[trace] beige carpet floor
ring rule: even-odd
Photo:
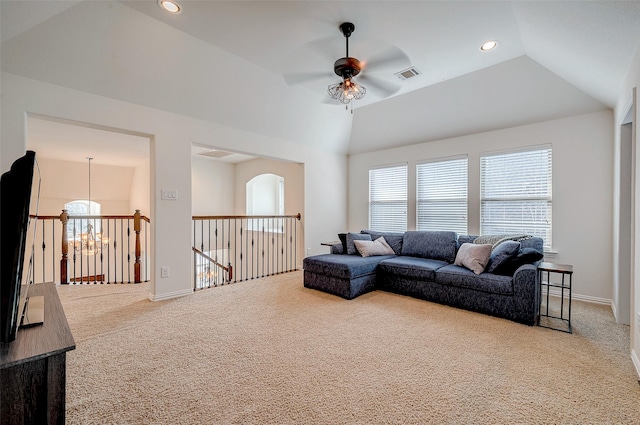
[[[78,347],[67,355],[67,423],[73,424],[640,424],[640,385],[629,355],[629,328],[615,323],[609,307],[579,302],[573,304],[574,334],[533,327],[394,294],[377,291],[350,301],[302,287],[301,271],[200,291],[191,296],[156,303],[147,300],[147,285],[93,285],[57,287]]]

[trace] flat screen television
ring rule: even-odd
[[[29,285],[27,279],[22,280],[25,263],[29,225],[29,214],[35,162],[35,152],[27,151],[25,155],[14,162],[10,170],[2,175],[0,183],[0,293],[0,342],[7,343],[15,340],[17,330],[20,324],[27,301]]]

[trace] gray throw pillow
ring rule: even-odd
[[[519,242],[508,240],[509,241],[504,241],[497,245],[493,250],[490,257],[489,263],[485,269],[485,272],[492,273],[498,268],[506,262],[516,257],[520,249],[521,244]]]
[[[357,254],[358,252],[353,241],[356,240],[366,240],[370,241],[372,240],[371,236],[367,234],[353,233],[348,233],[347,236],[347,254],[352,255]]]
[[[389,255],[395,255],[395,252],[393,250],[385,240],[382,236],[374,241],[358,240],[353,241],[355,246],[362,257],[376,256]]]
[[[492,245],[488,244],[481,244],[463,243],[457,253],[454,264],[458,266],[462,266],[468,268],[476,274],[481,274],[484,270],[489,260],[491,253]]]

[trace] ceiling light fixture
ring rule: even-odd
[[[352,78],[359,74],[362,68],[361,62],[354,58],[349,57],[349,38],[351,34],[355,29],[354,23],[346,22],[340,25],[340,31],[344,34],[346,41],[346,53],[345,57],[338,59],[334,64],[334,72],[339,76],[343,78],[342,82],[334,84],[328,85],[328,93],[331,98],[336,99],[345,105],[349,104],[352,100],[358,100],[364,97],[366,93],[366,88],[356,83]]]
[[[182,12],[182,8],[179,3],[173,0],[158,0],[158,5],[164,10],[170,13],[174,14],[178,14]]]
[[[491,40],[484,43],[480,46],[480,50],[483,52],[489,51],[494,49],[497,45],[498,44],[497,41],[493,40]]]
[[[358,100],[362,98],[366,93],[366,88],[360,85],[355,82],[350,78],[345,78],[342,82],[330,85],[328,88],[328,93],[331,98],[339,100],[341,103],[346,104],[350,103],[353,100]]]
[[[77,234],[75,226],[76,222],[74,219],[73,232],[73,238],[70,238],[69,245],[76,251],[86,256],[93,256],[99,253],[101,249],[108,246],[110,239],[101,232],[102,222],[101,218],[96,219],[95,217],[91,218],[87,218],[79,219],[81,233]],[[87,203],[86,216],[92,216],[91,187],[91,165],[92,157],[85,157],[88,161],[88,199]],[[93,231],[95,224],[99,226],[98,232]]]

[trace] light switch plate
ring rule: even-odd
[[[162,189],[161,192],[161,199],[164,200],[176,200],[178,199],[178,195],[177,190]]]

